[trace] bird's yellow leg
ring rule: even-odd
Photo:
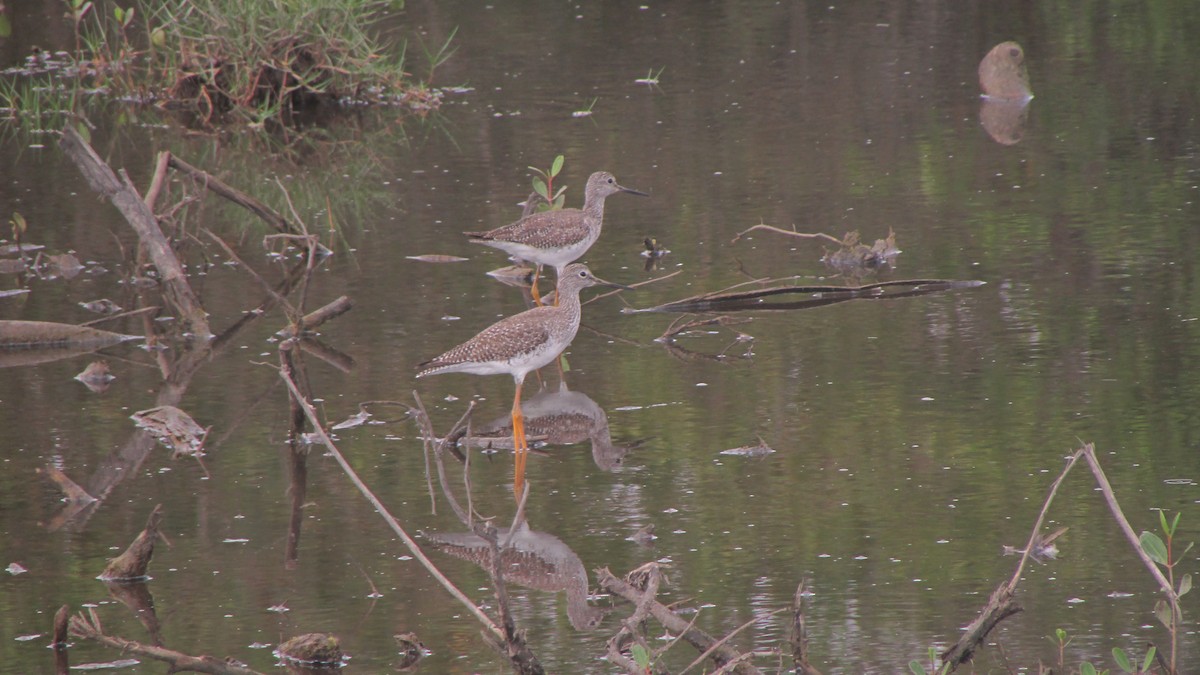
[[[538,264],[535,267],[531,283],[531,294],[536,306],[542,306],[542,302],[538,290],[538,282],[542,265]]]

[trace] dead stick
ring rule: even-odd
[[[291,337],[296,333],[310,330],[350,310],[354,303],[348,296],[343,295],[331,302],[301,318],[298,322],[298,326],[289,326],[276,333],[281,337]]]
[[[189,671],[205,673],[212,675],[261,675],[259,672],[208,656],[196,657],[173,650],[104,634],[93,610],[89,610],[89,616],[77,615],[70,619],[70,633],[80,638],[94,641],[123,653],[130,653],[171,664],[171,672]]]
[[[325,431],[312,406],[299,391],[290,374],[281,368],[279,372],[292,395],[299,404],[321,441],[356,487],[402,541],[416,559],[448,592],[465,606],[495,639],[504,640],[505,636],[498,626],[453,584],[432,562],[423,552],[418,545],[360,478],[334,444]],[[281,349],[288,348],[281,344]]]
[[[759,620],[759,616],[749,620],[740,626],[731,631],[717,641],[707,650],[698,657],[681,672],[680,675],[685,675],[686,673],[709,657],[714,651],[722,646],[739,633],[752,625]],[[781,608],[771,612],[766,616],[770,617],[789,610],[789,608]],[[737,662],[738,658],[721,667],[724,669]],[[752,657],[753,653],[744,653],[742,657]]]
[[[806,621],[803,605],[803,600],[806,590],[807,581],[802,579],[797,588],[793,600],[793,628],[791,636],[792,655],[796,670],[799,675],[822,675],[819,670],[814,667],[809,663],[808,652],[808,639]]]
[[[987,604],[977,617],[969,624],[963,634],[955,644],[940,654],[943,663],[949,664],[951,671],[972,659],[975,652],[986,639],[987,636],[1002,620],[1023,610],[1014,600],[1015,591],[1025,565],[1039,538],[1042,525],[1058,489],[1071,469],[1077,462],[1084,450],[1078,450],[1069,457],[1065,467],[1052,485],[1044,501],[1016,570],[1008,582],[1003,583],[994,590]]]
[[[651,603],[651,615],[669,631],[684,634],[684,640],[699,650],[706,650],[715,642],[714,638],[698,628],[688,628],[689,623],[657,601]],[[607,568],[597,570],[598,581],[602,587],[635,604],[642,599],[642,594],[630,584],[613,576]],[[741,656],[739,652],[723,644],[711,657],[721,666]],[[744,672],[758,673],[758,670],[751,665],[744,665]]]
[[[835,244],[842,245],[842,240],[823,233],[802,233],[794,231],[784,230],[780,228],[760,223],[740,232],[732,239],[730,243],[736,243],[745,235],[752,231],[761,229],[793,237],[808,239],[819,238],[828,240]]]
[[[1178,598],[1168,579],[1164,576],[1159,568],[1143,549],[1138,536],[1134,531],[1123,513],[1110,484],[1095,455],[1094,444],[1088,443],[1080,451],[1089,465],[1109,508],[1122,531],[1138,556],[1167,596],[1178,617],[1179,615]]]
[[[68,628],[69,612],[69,605],[63,605],[56,613],[53,623],[53,640],[50,646],[57,650],[65,649],[67,646]]]
[[[200,181],[207,188],[217,194],[249,210],[278,232],[282,233],[295,234],[299,232],[287,220],[258,200],[232,187],[210,174],[191,165],[172,154],[169,159],[169,163],[172,168],[192,176]]]
[[[299,313],[287,300],[284,296],[277,292],[255,271],[250,267],[244,263],[236,253],[225,241],[209,230],[205,230],[205,233],[223,249],[228,256],[238,265],[247,271],[255,281],[257,281],[260,285],[275,302],[284,306],[286,313],[291,314]]]
[[[170,152],[164,151],[158,153],[156,163],[155,171],[149,188],[145,196],[144,201],[148,209],[152,212],[154,211],[156,202],[164,184],[170,156]]]
[[[212,335],[203,307],[191,288],[179,260],[159,227],[155,217],[122,170],[121,179],[96,153],[74,128],[66,126],[60,144],[64,151],[76,164],[92,189],[111,201],[138,235],[139,239],[145,246],[160,274],[167,299],[178,310],[197,336],[206,342]]]
[[[1035,522],[1021,558],[1013,575],[1008,583],[1009,593],[1014,592],[1019,581],[1024,567],[1040,536],[1041,528],[1047,513],[1059,487],[1069,472],[1077,462],[1084,450],[1078,450],[1068,458],[1066,464],[1058,477],[1052,485],[1043,504],[1042,508]]]

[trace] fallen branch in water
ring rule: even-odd
[[[646,590],[640,590],[630,583],[616,577],[606,568],[601,568],[596,571],[600,587],[632,603],[636,607],[645,606],[647,613],[671,632],[677,634],[701,653],[707,654],[709,659],[720,668],[730,664],[736,664],[735,671],[741,673],[759,673],[758,669],[742,660],[748,656],[724,644],[724,640],[717,640],[681,617],[666,606],[660,603]],[[630,574],[647,574],[647,589],[657,588],[650,580],[659,573],[657,563],[649,563]]]
[[[745,291],[731,290],[751,283],[778,284],[803,278],[794,276],[777,279],[766,279],[741,283],[721,291],[700,294],[648,308],[624,309],[622,313],[664,313],[671,312],[694,313],[751,310],[761,311],[770,310],[801,309],[834,304],[855,299],[892,299],[922,295],[943,291],[979,287],[987,282],[975,280],[920,279],[887,281],[858,286],[802,285],[776,285]],[[785,303],[766,303],[765,298],[795,294],[807,295],[811,297]],[[905,289],[892,292],[895,287]]]
[[[158,503],[149,516],[145,527],[125,551],[117,557],[110,560],[100,577],[104,581],[126,581],[146,578],[149,564],[153,554],[155,543],[161,536],[159,529],[163,515],[162,505]]]
[[[484,626],[486,633],[499,640],[504,640],[505,636],[501,629],[477,606],[450,581],[423,552],[421,548],[358,475],[326,433],[312,405],[300,392],[287,366],[283,364],[279,369],[279,374],[287,386],[293,398],[300,407],[322,443],[354,485],[401,540],[416,560],[457,600]],[[294,348],[291,340],[280,344],[280,352]]]
[[[168,162],[171,167],[194,178],[205,187],[220,196],[245,208],[257,216],[273,229],[280,233],[291,234],[299,234],[299,230],[293,226],[285,219],[275,211],[258,200],[230,186],[214,176],[193,166],[174,155],[170,155]]]
[[[72,159],[92,188],[113,203],[136,232],[159,273],[165,296],[171,306],[179,313],[182,320],[201,339],[207,341],[213,337],[203,307],[189,284],[182,266],[169,242],[160,229],[156,217],[122,169],[119,178],[86,141],[72,126],[66,126],[60,144],[65,154]]]
[[[207,655],[198,657],[162,647],[149,645],[115,636],[106,635],[94,610],[89,608],[86,614],[82,613],[72,617],[69,622],[69,631],[72,636],[97,642],[105,646],[127,654],[132,654],[164,662],[170,665],[170,672],[178,672],[187,671],[205,673],[212,675],[263,675],[258,672],[228,660],[221,660]]]

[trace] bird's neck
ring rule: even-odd
[[[585,200],[585,203],[582,209],[588,216],[599,219],[603,219],[605,197],[601,196]]]

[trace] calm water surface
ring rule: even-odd
[[[753,620],[734,642],[741,648],[787,648],[787,606],[801,578],[810,580],[810,649],[824,673],[898,672],[933,645],[949,645],[1017,564],[1000,547],[1023,544],[1066,454],[1093,441],[1134,528],[1155,529],[1158,509],[1182,512],[1181,541],[1199,539],[1200,272],[1193,252],[1199,242],[1198,10],[1183,1],[1150,7],[863,3],[522,5],[415,2],[394,21],[401,35],[438,45],[456,28],[456,54],[436,72],[435,85],[464,85],[430,124],[367,113],[330,130],[341,141],[271,146],[249,131],[196,136],[146,110],[134,121],[103,120],[93,139],[101,154],[145,186],[157,151],[169,150],[276,204],[283,183],[311,228],[325,232],[333,207],[336,253],[309,286],[309,308],[348,294],[356,308],[321,328],[323,340],[355,361],[348,373],[309,357],[308,375],[328,421],[345,420],[363,401],[423,399],[443,431],[475,400],[479,424],[508,414],[511,379],[450,375],[415,381],[414,366],[526,306],[521,292],[484,275],[508,263],[500,252],[469,245],[460,233],[510,223],[529,189],[530,170],[564,153],[568,205],[579,206],[587,174],[603,168],[651,198],[610,197],[601,240],[584,258],[601,277],[628,284],[679,272],[675,277],[585,306],[584,326],[568,354],[567,387],[603,413],[611,440],[551,446],[530,458],[530,526],[565,542],[586,566],[622,573],[652,559],[668,562],[667,601],[690,599],[705,630],[719,635]],[[357,673],[390,669],[397,659],[390,635],[415,630],[432,651],[425,672],[504,672],[470,618],[418,567],[327,456],[310,457],[297,561],[286,564],[290,512],[286,393],[272,367],[283,316],[277,309],[250,324],[181,386],[165,386],[153,357],[132,346],[107,352],[117,381],[100,395],[72,380],[91,357],[0,370],[0,563],[18,562],[30,571],[0,581],[0,672],[38,672],[51,668],[45,636],[56,608],[94,603],[109,632],[145,641],[146,629],[93,578],[162,502],[171,546],[156,551],[151,586],[166,645],[187,652],[235,656],[264,671],[279,639],[312,630],[337,633]],[[1069,526],[1057,562],[1029,567],[1018,593],[1025,610],[993,634],[1016,668],[1058,658],[1044,637],[1063,627],[1073,638],[1067,660],[1111,664],[1110,648],[1167,643],[1151,612],[1156,588],[1119,533],[1086,472],[1076,468],[1051,509],[1049,527]],[[87,261],[86,272],[70,280],[0,277],[0,289],[29,286],[27,296],[0,300],[0,318],[78,323],[94,318],[76,304],[106,296],[129,308],[132,235],[111,206],[100,203],[53,143],[11,137],[0,148],[0,204],[31,222],[27,239]],[[885,301],[860,300],[811,310],[738,313],[746,324],[688,332],[667,346],[655,341],[678,315],[622,313],[757,278],[801,275],[803,283],[845,285],[821,264],[822,244],[761,232],[730,244],[736,233],[758,223],[872,240],[897,232],[897,267],[865,280],[977,279],[984,287]],[[460,531],[444,503],[432,514],[420,441],[411,422],[397,421],[339,432],[339,447],[410,531]],[[550,672],[609,672],[600,656],[620,614],[588,633],[571,626],[565,595],[515,588],[515,612]],[[999,144],[981,127],[977,62],[994,44],[1012,38],[1025,47],[1034,97],[1016,144]],[[142,458],[129,415],[167,397],[212,430],[204,466],[157,449]],[[215,264],[195,281],[218,332],[258,304],[258,290],[237,267]],[[277,278],[250,217],[209,200],[190,221],[237,241],[247,263]],[[60,493],[34,471],[52,464],[84,486],[124,471],[97,509],[62,523]],[[474,460],[475,508],[506,523],[512,514],[508,455]],[[58,2],[10,9],[22,40],[68,48]],[[471,597],[490,603],[485,575],[470,563],[432,554]],[[1193,615],[1180,642],[1183,673],[1200,667]],[[650,235],[671,250],[654,272],[643,270],[642,240]],[[119,658],[86,642],[72,649],[73,664]],[[4,68],[20,61],[30,42],[0,40]],[[760,458],[720,454],[761,440],[777,452]],[[469,262],[432,266],[405,257],[436,253],[469,257]],[[625,538],[652,523],[659,538],[646,548]],[[680,670],[695,656],[677,647],[667,661]],[[981,655],[980,672],[999,668],[994,648]],[[206,242],[203,253],[218,264],[226,255]],[[381,408],[379,417],[400,420],[402,408]],[[661,71],[657,86],[634,82]],[[136,320],[111,329],[141,332]]]

